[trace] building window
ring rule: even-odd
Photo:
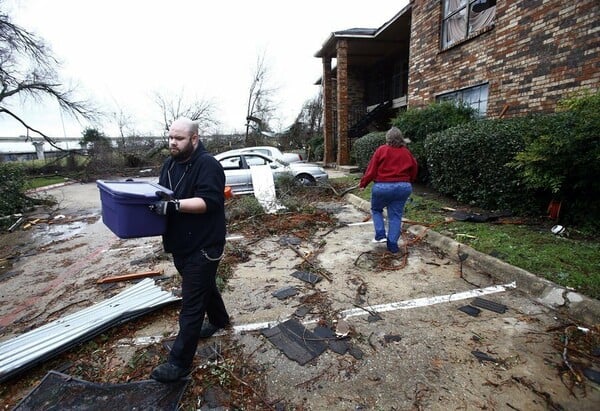
[[[408,88],[408,61],[405,59],[394,61],[392,81],[392,98],[395,99],[400,98],[406,96]]]
[[[408,87],[408,61],[406,57],[395,57],[378,63],[367,71],[367,105],[371,106],[406,96]]]
[[[488,92],[488,83],[481,85],[463,89],[440,95],[435,99],[439,102],[448,101],[461,102],[473,108],[479,117],[485,117],[487,112]]]
[[[446,48],[493,24],[495,19],[496,9],[496,0],[443,0],[442,44],[442,48]]]

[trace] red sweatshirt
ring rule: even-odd
[[[368,165],[364,175],[360,181],[360,187],[364,188],[371,182],[412,182],[416,180],[418,169],[417,162],[407,147],[393,147],[386,144],[377,148]]]

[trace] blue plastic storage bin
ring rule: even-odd
[[[103,222],[114,234],[123,239],[156,236],[164,234],[166,230],[167,222],[166,216],[157,215],[148,207],[158,201],[157,191],[162,191],[172,196],[172,191],[158,184],[144,181],[109,181],[97,180],[102,206],[102,216]]]

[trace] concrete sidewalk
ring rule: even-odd
[[[600,324],[600,301],[591,298],[537,276],[527,271],[504,262],[494,257],[490,256],[442,235],[423,226],[406,224],[407,230],[412,234],[418,237],[422,236],[424,241],[432,247],[441,251],[450,257],[460,254],[464,260],[463,264],[487,273],[493,278],[501,283],[516,281],[518,288],[526,292],[529,297],[562,315],[566,316],[575,321],[583,323],[588,326]],[[368,213],[370,212],[370,202],[352,194],[346,194],[345,199],[356,207]]]

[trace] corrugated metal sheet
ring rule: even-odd
[[[62,352],[102,332],[111,327],[156,309],[167,304],[181,299],[155,285],[154,280],[147,278],[109,299],[50,323],[0,344],[0,383],[22,371]]]

